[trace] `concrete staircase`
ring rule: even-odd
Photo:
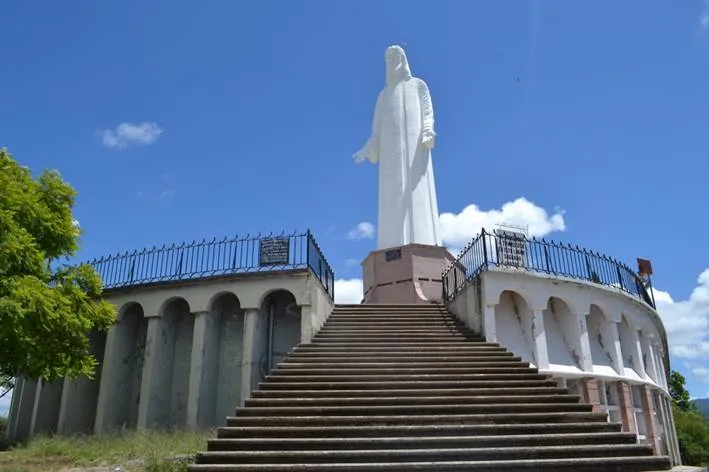
[[[637,444],[635,434],[622,432],[619,424],[606,423],[606,414],[594,413],[589,406],[504,348],[474,335],[439,305],[339,305],[311,343],[298,345],[264,380],[245,403],[208,444],[208,451],[199,453],[189,472],[286,471],[499,471],[642,471],[670,469],[669,458],[652,456],[651,447]]]

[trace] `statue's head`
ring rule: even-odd
[[[405,52],[400,46],[394,45],[387,48],[385,52],[385,59],[387,71],[386,80],[387,84],[393,83],[397,81],[408,79],[412,77],[411,71],[408,62]]]

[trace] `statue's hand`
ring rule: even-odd
[[[427,149],[431,149],[434,147],[435,143],[435,133],[431,130],[427,130],[423,132],[422,139],[422,143]]]
[[[362,162],[366,159],[368,158],[366,150],[363,149],[354,154],[355,162],[356,163],[358,164]]]
[[[368,159],[371,163],[376,163],[377,159],[373,151],[369,145],[367,145],[361,150],[354,154],[355,162],[358,164]]]

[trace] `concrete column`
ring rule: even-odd
[[[23,440],[29,437],[31,433],[34,409],[38,392],[38,380],[23,379],[19,392],[13,392],[13,395],[18,395],[16,419],[14,426],[14,430],[10,431],[8,437],[15,440]]]
[[[608,348],[611,354],[614,368],[619,375],[624,375],[624,364],[621,343],[619,334],[618,323],[616,322],[609,322],[606,324],[612,344]]]
[[[137,429],[142,430],[155,427],[166,423],[162,414],[166,409],[169,413],[169,406],[165,408],[165,402],[170,403],[170,384],[164,384],[162,372],[166,369],[173,369],[171,361],[172,353],[167,351],[163,342],[164,322],[163,317],[149,317],[148,323],[145,352],[145,360],[143,366],[138,415]]]
[[[669,428],[671,433],[671,437],[672,449],[674,453],[676,460],[676,465],[681,464],[681,453],[679,448],[679,444],[676,429],[676,425],[674,420],[674,416],[672,408],[672,404],[670,398],[663,395],[662,396],[669,420]]]
[[[261,379],[261,358],[266,353],[267,335],[266,317],[262,315],[259,308],[248,308],[244,310],[244,330],[243,343],[241,396],[242,402],[250,396],[252,390],[257,386]]]
[[[549,369],[549,357],[544,318],[544,311],[546,307],[542,308],[533,308],[532,331],[532,338],[533,344],[532,348],[537,362],[537,369]]]
[[[107,333],[102,374],[99,383],[98,397],[96,409],[96,417],[94,425],[94,433],[97,434],[107,433],[114,425],[115,412],[114,407],[114,401],[116,393],[111,387],[113,378],[118,375],[118,369],[121,363],[121,353],[120,338],[118,340],[119,330],[115,324]]]
[[[576,315],[577,321],[577,335],[579,350],[579,364],[581,369],[586,372],[593,372],[593,363],[587,324],[587,315],[580,313]]]
[[[30,434],[52,434],[57,432],[57,429],[63,389],[64,379],[60,379],[50,382],[39,380],[32,417]]]
[[[646,336],[643,336],[641,343],[644,359],[646,359],[647,367],[645,367],[646,372],[649,377],[654,381],[659,384],[660,382],[656,366],[654,350],[650,341]]]
[[[89,433],[94,427],[95,422],[100,380],[102,376],[106,338],[106,333],[94,331],[88,335],[90,353],[94,356],[97,362],[93,378],[83,377],[72,379],[68,378],[64,380],[57,430],[58,434],[68,434]]]
[[[300,343],[309,343],[313,336],[316,329],[317,322],[313,318],[315,314],[311,305],[301,305],[300,334]]]
[[[15,379],[15,385],[11,394],[11,401],[8,418],[7,425],[5,432],[5,437],[8,439],[13,439],[19,417],[19,409],[22,386],[24,383],[24,378],[19,377]]]
[[[580,382],[581,384],[581,389],[584,402],[592,405],[593,409],[592,410],[593,413],[598,413],[602,412],[600,402],[600,398],[598,382],[595,378],[582,378]]]
[[[633,351],[632,353],[634,360],[634,369],[638,374],[641,378],[645,378],[645,368],[643,358],[642,348],[638,330],[632,327],[631,327],[630,331],[631,335],[631,343]]]
[[[641,397],[643,414],[646,426],[646,437],[648,442],[652,447],[655,455],[661,455],[661,447],[658,429],[657,417],[652,396],[652,388],[644,384],[641,388]]]
[[[659,392],[657,405],[659,418],[663,429],[663,435],[662,440],[664,443],[665,448],[672,464],[675,465],[676,458],[674,454],[674,449],[672,439],[673,435],[670,427],[670,423],[665,406],[664,395]]]
[[[483,319],[483,333],[485,337],[488,342],[496,342],[497,340],[496,324],[495,315],[495,304],[485,304],[484,308]]]
[[[194,325],[193,346],[191,356],[187,413],[187,426],[192,429],[196,429],[201,426],[205,426],[207,412],[205,411],[209,405],[205,405],[202,396],[204,389],[216,388],[215,384],[209,386],[207,380],[215,381],[216,379],[208,379],[210,371],[214,369],[208,364],[213,364],[214,359],[209,359],[208,350],[214,322],[208,311],[194,312]],[[213,404],[211,410],[215,410]]]
[[[622,426],[623,431],[637,433],[637,427],[633,407],[631,390],[627,382],[623,381],[617,382],[619,402],[619,409],[621,417]]]

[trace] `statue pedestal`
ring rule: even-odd
[[[364,274],[364,289],[363,304],[442,303],[442,286],[441,275],[446,266],[454,261],[454,256],[444,247],[419,244],[408,245],[374,251],[369,254],[362,263]]]

